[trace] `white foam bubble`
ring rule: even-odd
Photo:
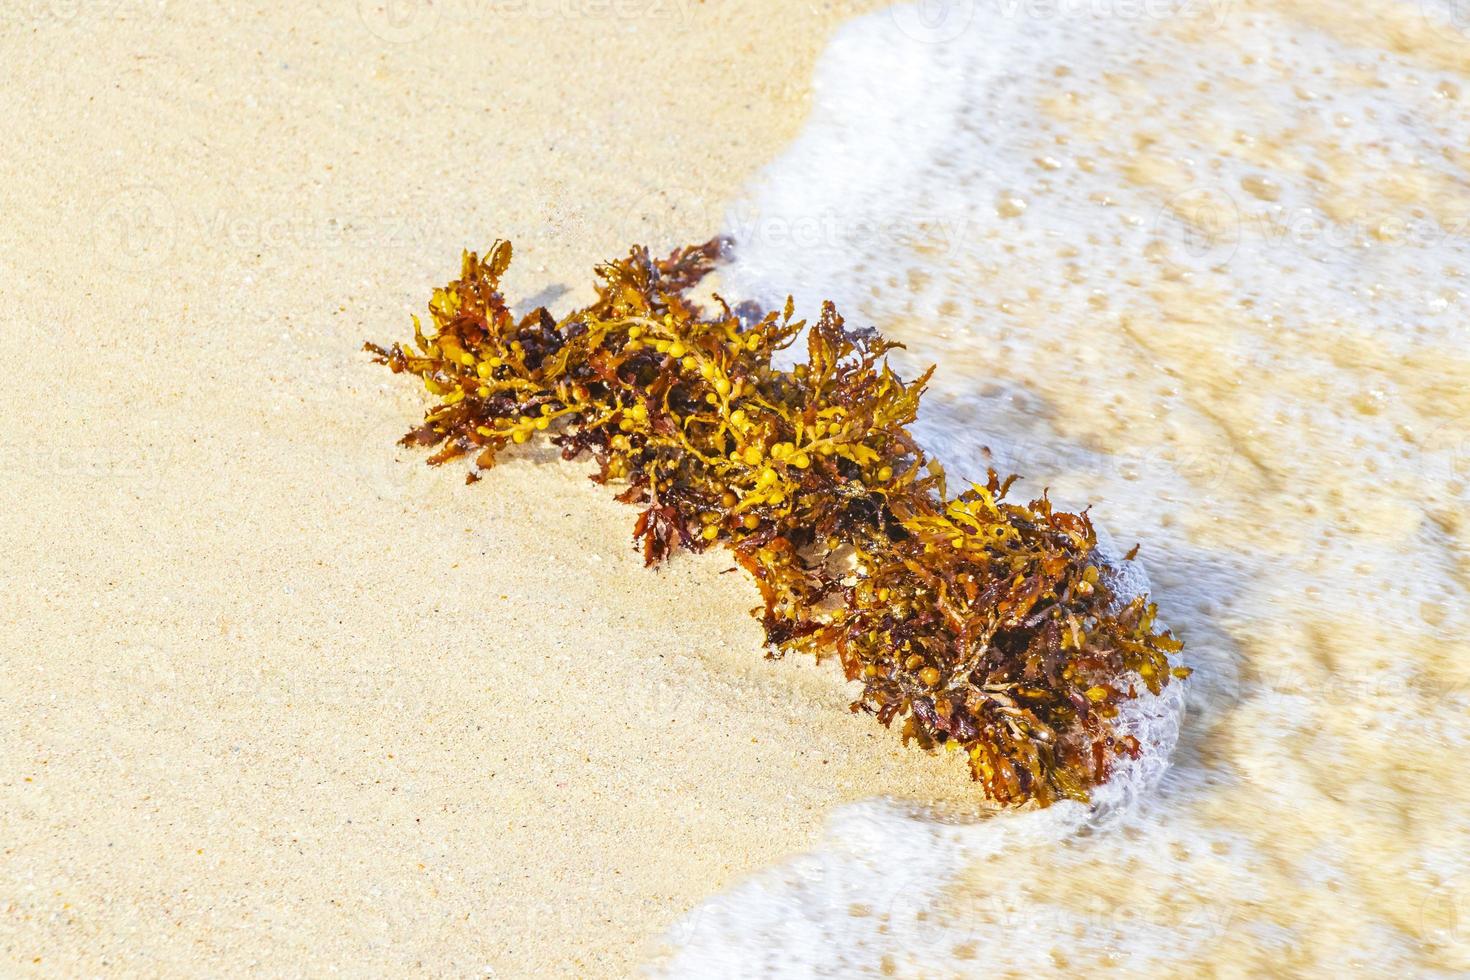
[[[1093,520],[1145,541],[1166,620],[1186,627],[1195,679],[1127,706],[1124,721],[1146,747],[1087,806],[1072,804],[953,823],[893,801],[866,801],[834,812],[819,846],[704,902],[676,926],[657,972],[675,976],[975,975],[1056,969],[1055,938],[1113,954],[1112,964],[1142,970],[1194,953],[1265,896],[1251,866],[1257,845],[1184,806],[1200,788],[1270,770],[1272,780],[1328,762],[1334,745],[1324,738],[1307,763],[1296,757],[1322,705],[1276,685],[1275,674],[1243,683],[1219,612],[1227,590],[1248,591],[1236,615],[1270,621],[1293,595],[1312,594],[1311,608],[1349,613],[1375,603],[1385,624],[1419,628],[1412,609],[1452,576],[1450,549],[1343,532],[1335,491],[1370,487],[1350,471],[1401,472],[1411,429],[1417,471],[1397,497],[1451,493],[1470,453],[1462,426],[1438,442],[1421,434],[1437,420],[1371,387],[1390,384],[1322,339],[1292,332],[1355,327],[1381,358],[1465,346],[1466,251],[1449,197],[1424,190],[1461,181],[1453,153],[1470,142],[1470,114],[1440,108],[1459,97],[1431,68],[1400,55],[1359,48],[1272,11],[1203,0],[1144,3],[949,0],[876,14],[843,27],[816,69],[813,114],[803,133],[732,208],[727,224],[737,246],[722,292],[777,307],[789,292],[806,312],[831,298],[847,316],[910,341],[905,369],[940,362],[915,433],[956,479],[982,476],[987,465],[1024,474],[1071,506],[1104,498]],[[1069,904],[1027,891],[1026,861],[1051,871],[1129,865],[1164,885],[1183,873],[1157,857],[1169,848],[1211,856],[1190,887],[1221,895],[1172,924]],[[1205,326],[1171,298],[1182,281],[1216,321],[1237,316],[1252,327],[1208,341],[1242,376],[1290,379],[1251,388],[1253,413],[1276,422],[1273,460],[1250,457],[1257,419],[1215,414],[1207,393],[1166,389],[1169,345]],[[1261,528],[1267,546],[1220,569],[1186,532],[1195,511],[1243,521],[1239,487],[1282,500],[1320,492],[1287,526]],[[1194,718],[1246,704],[1253,724],[1235,772],[1208,771],[1196,758],[1170,769],[1186,697]],[[1439,740],[1466,742],[1463,697],[1426,704],[1398,688],[1392,698],[1339,689],[1330,707],[1401,726],[1429,717]],[[1157,443],[1136,457],[1061,430],[1052,420],[1065,413],[1023,381],[1041,376],[1101,417],[1157,427]],[[976,865],[1019,861],[1020,873],[961,890],[994,903],[958,918],[946,903]],[[1211,455],[1163,443],[1171,414],[1227,431]],[[1390,963],[1406,947],[1378,922],[1347,943],[1358,964]],[[1272,920],[1233,923],[1263,949],[1285,948],[1293,938]],[[1117,562],[1120,592],[1148,589],[1139,564]],[[1324,848],[1311,868],[1323,881],[1342,878],[1338,856]],[[1116,405],[1163,386],[1151,412],[1117,412]],[[1445,635],[1463,633],[1465,610],[1441,602]],[[1366,398],[1361,411],[1344,411],[1338,390]]]
[[[755,875],[692,910],[668,933],[669,954],[653,968],[660,975],[704,978],[761,976],[783,978],[846,976],[879,971],[899,957],[911,968],[940,965],[926,956],[982,939],[974,921],[945,924],[940,908],[945,893],[970,864],[1008,852],[1051,845],[1087,830],[1097,831],[1124,822],[1161,781],[1178,736],[1183,709],[1183,685],[1174,684],[1157,697],[1146,695],[1124,706],[1118,728],[1140,740],[1139,758],[1122,760],[1108,783],[1097,791],[1090,805],[1067,801],[1040,810],[980,815],[963,823],[896,800],[874,799],[842,807],[831,814],[821,843],[810,852]],[[1108,934],[1108,941],[1147,944],[1132,922],[1087,922],[1094,913],[1028,904],[1019,895],[995,895],[996,907],[1004,911],[993,938],[1043,964],[1043,939],[1079,924]],[[1121,603],[1147,591],[1147,577],[1137,562],[1124,561],[1105,539],[1099,555]]]

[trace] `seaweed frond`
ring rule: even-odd
[[[542,307],[516,320],[499,288],[512,248],[499,241],[485,257],[465,253],[460,278],[432,294],[429,332],[415,319],[413,345],[367,346],[381,364],[418,376],[437,402],[403,442],[433,448],[430,464],[469,457],[471,482],[507,448],[545,433],[568,460],[590,455],[598,468],[593,480],[622,486],[617,499],[640,508],[633,534],[650,566],[681,549],[729,548],[762,590],[762,625],[773,649],[835,656],[863,692],[852,705],[927,747],[952,743],[963,749],[986,796],[1002,804],[1082,798],[1140,744],[1115,726],[1121,704],[1188,672],[1168,662],[1181,643],[1155,626],[1155,607],[1143,596],[1124,601],[1110,592],[1088,515],[1056,511],[1044,495],[1025,504],[1008,498],[1014,479],[994,473],[950,497],[941,465],[926,455],[908,432],[930,373],[907,383],[890,369],[884,355],[896,346],[872,330],[850,328],[829,302],[814,323],[794,319],[793,305],[760,316],[733,311],[717,295],[707,311],[689,293],[715,266],[721,243],[713,241],[655,260],[643,247],[600,267],[596,302],[557,320]],[[788,371],[773,366],[772,355],[804,339],[806,360]]]

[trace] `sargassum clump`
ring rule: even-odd
[[[676,551],[726,547],[754,578],[765,601],[759,613],[771,649],[835,658],[862,690],[853,705],[923,746],[958,745],[986,796],[1000,805],[1087,798],[1122,756],[1137,756],[1141,745],[1115,725],[1122,704],[1189,672],[1169,663],[1182,644],[1155,624],[1156,608],[1143,596],[1126,601],[1109,590],[1089,515],[1055,511],[1045,495],[1022,505],[1007,498],[1015,479],[994,473],[950,497],[942,467],[918,446],[909,431],[930,372],[906,384],[886,363],[891,344],[873,330],[849,328],[829,302],[814,323],[796,320],[790,298],[781,312],[735,311],[716,295],[706,310],[690,293],[716,265],[721,245],[713,241],[654,260],[643,247],[598,268],[597,300],[557,320],[541,307],[516,320],[499,288],[513,252],[508,241],[463,257],[460,278],[433,292],[428,332],[415,317],[412,347],[366,345],[393,372],[417,375],[436,402],[403,443],[434,448],[432,465],[468,457],[471,483],[505,448],[545,435],[568,461],[586,456],[596,461],[596,482],[619,485],[618,499],[640,509],[633,532],[651,566]],[[804,340],[807,359],[789,370],[773,366],[773,355]]]

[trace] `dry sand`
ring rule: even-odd
[[[831,806],[877,792],[969,798],[959,767],[906,750],[868,718],[850,716],[835,667],[762,661],[751,584],[715,555],[647,572],[630,545],[631,514],[575,469],[526,456],[473,488],[392,443],[423,405],[422,393],[367,362],[361,341],[402,337],[431,287],[455,272],[459,250],[509,236],[519,249],[510,287],[562,307],[585,295],[589,266],[640,238],[664,245],[713,232],[723,202],[800,127],[812,61],[833,25],[870,4],[668,0],[395,3],[396,20],[368,3],[251,5],[25,0],[0,14],[0,107],[9,135],[0,173],[0,296],[12,369],[4,386],[0,530],[6,603],[0,622],[0,974],[233,974],[630,972],[680,913],[740,875],[810,843]]]

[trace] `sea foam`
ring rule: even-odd
[[[1290,904],[1269,909],[1263,867],[1284,867],[1273,888],[1344,880],[1345,845],[1262,858],[1274,844],[1271,822],[1194,805],[1252,780],[1291,783],[1298,810],[1343,819],[1319,773],[1328,765],[1353,774],[1419,719],[1431,719],[1435,740],[1465,745],[1464,697],[1378,697],[1377,681],[1413,676],[1403,657],[1331,632],[1371,607],[1380,626],[1424,635],[1413,611],[1429,603],[1446,640],[1463,634],[1452,554],[1408,521],[1415,503],[1453,498],[1470,439],[1423,398],[1384,399],[1383,360],[1464,349],[1463,258],[1451,148],[1470,144],[1470,119],[1452,107],[1459,89],[1435,73],[1437,6],[1375,7],[1375,15],[1426,46],[1423,63],[1327,34],[1307,3],[1290,14],[1212,0],[1148,3],[950,0],[896,8],[845,25],[816,67],[812,115],[797,141],[756,180],[725,220],[735,248],[721,291],[775,308],[790,292],[807,313],[829,298],[848,316],[909,344],[895,359],[907,374],[939,362],[915,432],[955,480],[1016,471],[1069,507],[1095,502],[1094,521],[1142,548],[1166,621],[1184,632],[1193,679],[1129,705],[1124,719],[1147,748],[1098,792],[1095,802],[954,821],[905,803],[875,799],[837,809],[813,850],[755,874],[695,908],[675,926],[654,971],[673,976],[987,975],[1105,964],[1142,970],[1195,956],[1230,932],[1240,961],[1297,944]],[[1330,948],[1333,961],[1402,969],[1412,948],[1396,924],[1366,915]],[[1087,883],[1120,872],[1160,905],[1137,915],[1110,896],[1095,905],[1029,887],[1034,878]],[[1233,712],[1232,768],[1207,766],[1179,732],[1185,699],[1201,731]],[[1321,671],[1309,646],[1329,648],[1348,684],[1305,695]],[[1259,636],[1266,650],[1249,674],[1240,670],[1239,635]],[[1467,872],[1442,856],[1414,866],[1427,881]],[[1115,563],[1121,592],[1149,588],[1137,563]],[[1341,534],[1372,499],[1371,533]]]

